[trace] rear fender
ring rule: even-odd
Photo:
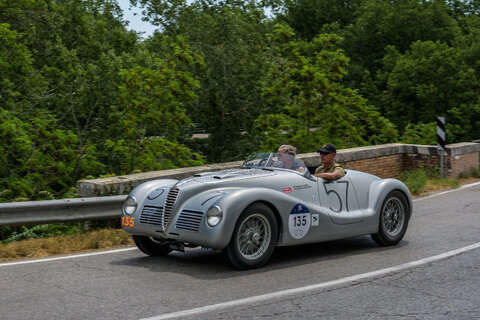
[[[374,233],[378,232],[379,221],[379,217],[382,206],[385,199],[388,194],[394,190],[398,190],[402,192],[405,196],[407,200],[408,206],[407,210],[408,214],[408,217],[410,217],[412,213],[413,205],[409,190],[407,186],[399,180],[393,179],[383,179],[375,181],[370,187],[369,194],[369,206],[366,213],[367,221],[368,225],[372,226],[370,232],[370,233]]]

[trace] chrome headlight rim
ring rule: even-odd
[[[223,213],[222,209],[218,206],[217,205],[213,205],[207,210],[206,215],[206,222],[209,227],[215,227],[219,225],[223,218]]]
[[[135,197],[131,196],[128,196],[124,203],[123,210],[123,211],[126,215],[130,215],[134,214],[137,209],[138,203]]]

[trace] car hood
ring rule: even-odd
[[[262,169],[229,169],[231,170],[226,170],[214,172],[206,172],[197,174],[192,177],[181,180],[175,185],[178,187],[199,183],[206,184],[222,184],[220,183],[239,181],[250,179],[255,179],[272,176],[276,175],[276,172],[272,170]]]

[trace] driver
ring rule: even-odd
[[[277,157],[280,162],[282,163],[282,167],[286,169],[296,170],[302,172],[305,170],[302,161],[298,159],[295,159],[297,148],[291,145],[281,145],[278,149],[277,153]]]

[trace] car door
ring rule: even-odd
[[[317,180],[319,193],[319,198],[321,206],[328,214],[333,222],[337,224],[348,224],[362,222],[364,215],[360,209],[356,194],[348,173],[343,177],[334,181],[325,180],[320,178]]]

